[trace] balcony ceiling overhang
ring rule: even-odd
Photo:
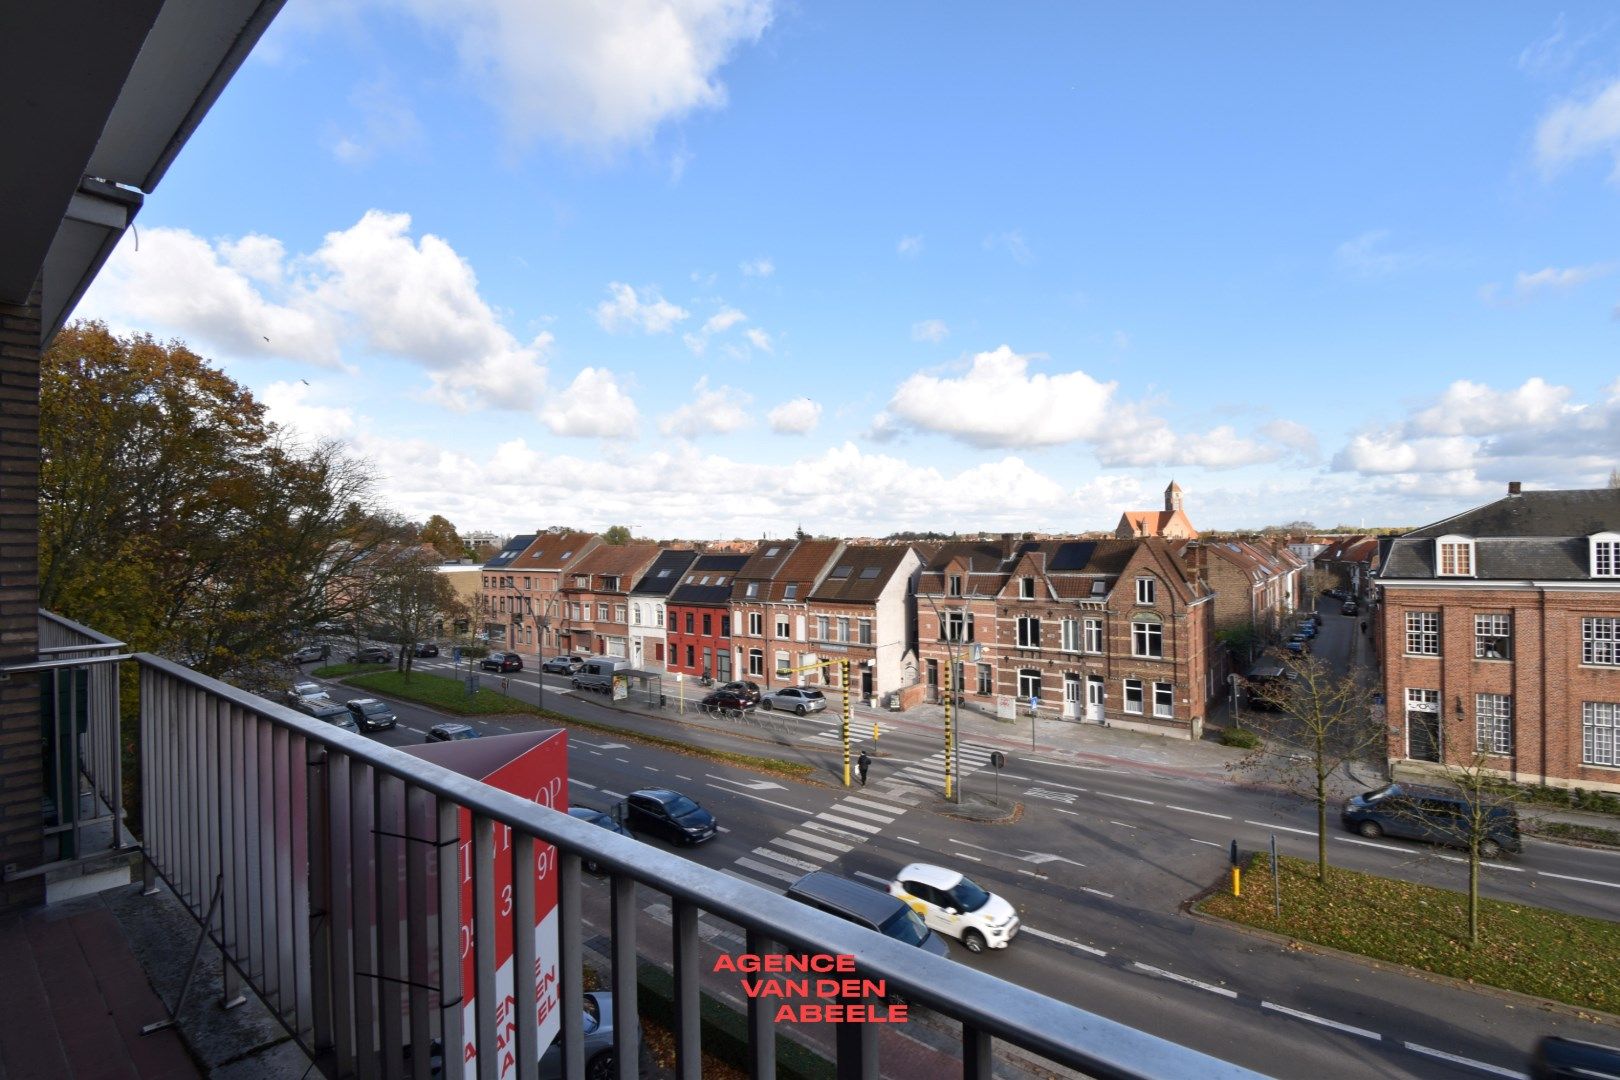
[[[0,102],[6,103],[7,152],[0,159],[0,301],[22,303],[39,279],[42,287],[42,323],[47,343],[67,317],[172,161],[281,7],[282,0],[52,0],[44,3],[8,3],[0,13]]]

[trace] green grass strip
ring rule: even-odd
[[[807,763],[697,747],[679,740],[630,730],[611,724],[570,717],[482,688],[474,695],[468,696],[464,680],[418,671],[408,675],[392,670],[377,671],[373,665],[343,665],[342,670],[361,673],[344,680],[351,686],[463,716],[518,715],[534,716],[561,725],[573,725],[656,746],[689,756],[701,757],[802,780],[815,772],[814,767]]]
[[[1563,822],[1548,821],[1539,823],[1533,830],[1535,835],[1620,847],[1620,830],[1588,825]]]
[[[701,1039],[703,1051],[746,1073],[750,1062],[750,1045],[745,1014],[706,992],[700,992]],[[638,1004],[641,1015],[654,1020],[672,1032],[675,1028],[674,1003],[674,980],[670,971],[644,961],[638,968]],[[830,1080],[835,1074],[832,1064],[794,1039],[780,1036],[775,1040],[777,1076],[780,1080]]]
[[[1331,867],[1326,883],[1316,880],[1316,863],[1283,856],[1279,861],[1282,904],[1281,918],[1274,916],[1269,857],[1259,853],[1250,859],[1243,881],[1243,897],[1235,898],[1225,888],[1197,903],[1201,912],[1298,939],[1377,959],[1584,1008],[1620,1013],[1620,971],[1613,959],[1620,955],[1620,924],[1516,903],[1481,897],[1479,945],[1470,947],[1467,936],[1467,894]]]

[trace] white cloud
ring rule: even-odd
[[[695,399],[665,416],[659,423],[661,434],[688,437],[709,434],[726,434],[747,426],[751,421],[746,408],[752,399],[747,393],[728,387],[710,388],[706,374],[694,385]]]
[[[775,269],[774,263],[769,257],[761,257],[756,259],[745,261],[739,264],[739,268],[745,276],[765,278],[771,276]]]
[[[774,347],[770,335],[762,329],[753,326],[744,332],[746,338],[754,347],[765,353],[774,353]]]
[[[1539,122],[1535,136],[1535,152],[1537,161],[1545,173],[1551,176],[1575,161],[1595,153],[1607,153],[1616,157],[1615,179],[1620,179],[1620,78],[1616,78],[1584,100],[1566,100],[1553,107]]]
[[[911,336],[913,341],[936,343],[943,341],[950,335],[949,327],[940,319],[928,319],[913,323],[911,330]]]
[[[1408,435],[1465,435],[1477,437],[1530,428],[1560,425],[1582,409],[1568,404],[1573,393],[1569,388],[1549,384],[1539,377],[1532,377],[1519,387],[1506,391],[1498,391],[1486,385],[1466,380],[1454,381],[1442,394],[1435,404],[1415,414],[1406,426]]]
[[[906,257],[915,257],[921,253],[924,247],[924,238],[920,235],[907,235],[901,237],[896,246],[896,250],[899,255]]]
[[[355,120],[339,133],[335,131],[330,141],[331,151],[338,160],[349,165],[366,164],[382,154],[418,146],[423,142],[423,129],[410,104],[398,90],[386,80],[359,86],[350,94],[349,102],[356,114]]]
[[[705,321],[702,330],[705,335],[720,333],[741,322],[746,321],[746,315],[740,311],[729,307],[725,307]]]
[[[356,430],[356,420],[353,412],[349,407],[317,404],[310,400],[317,392],[326,393],[330,389],[323,385],[313,386],[304,380],[272,382],[255,395],[266,407],[269,420],[306,441],[315,441],[349,436]]]
[[[1080,370],[1052,375],[1028,372],[1030,359],[1006,346],[974,355],[969,370],[959,378],[920,373],[910,376],[897,389],[886,408],[891,417],[920,429],[941,433],[980,447],[1053,445],[1102,435],[1117,383],[1101,383]]]
[[[584,0],[413,0],[410,6],[432,29],[447,34],[456,47],[465,77],[504,117],[513,136],[520,142],[539,135],[603,150],[646,141],[659,126],[699,110],[720,108],[726,103],[726,89],[717,74],[738,48],[758,40],[773,18],[772,0],[626,0],[605,4]]]
[[[545,385],[545,355],[552,338],[544,332],[526,343],[516,340],[479,293],[476,274],[445,240],[427,233],[413,240],[410,215],[371,210],[349,229],[328,233],[314,254],[289,259],[278,239],[255,235],[211,243],[185,230],[158,228],[142,231],[138,252],[130,238],[121,243],[81,307],[83,314],[183,338],[202,351],[240,358],[279,357],[339,368],[350,351],[387,355],[414,362],[428,374],[427,396],[449,408],[532,408]]]
[[[1315,459],[1320,453],[1318,440],[1314,432],[1307,426],[1294,421],[1278,419],[1263,425],[1259,430],[1261,434],[1275,442],[1299,453],[1310,459]]]
[[[784,403],[772,409],[767,416],[772,429],[778,433],[789,434],[808,434],[818,426],[822,412],[822,405],[807,398],[799,398]]]
[[[1125,406],[1119,410],[1106,437],[1099,441],[1096,448],[1098,459],[1103,465],[1112,467],[1193,466],[1216,470],[1236,468],[1275,460],[1283,454],[1276,446],[1240,436],[1232,427],[1223,425],[1202,433],[1174,431],[1164,419],[1148,414],[1138,406]]]
[[[1033,261],[1033,255],[1019,229],[1011,231],[987,235],[981,244],[985,250],[1005,250],[1018,264],[1027,264]]]
[[[635,436],[639,413],[634,403],[618,384],[614,374],[605,369],[585,367],[560,394],[550,394],[540,409],[541,418],[552,432],[566,436],[593,436],[615,438]]]
[[[1340,268],[1358,277],[1369,278],[1383,277],[1406,271],[1429,261],[1431,257],[1427,252],[1391,249],[1388,244],[1390,233],[1388,229],[1375,229],[1363,233],[1340,244],[1335,251],[1335,259]]]
[[[1482,300],[1498,306],[1508,306],[1529,301],[1542,294],[1573,289],[1587,282],[1604,277],[1613,271],[1614,263],[1601,263],[1563,268],[1548,267],[1532,272],[1520,272],[1516,275],[1511,290],[1505,292],[1494,283],[1483,286],[1480,292]]]
[[[601,302],[595,310],[596,320],[603,329],[613,334],[628,329],[637,329],[649,334],[668,332],[678,323],[689,317],[689,312],[663,298],[656,289],[644,287],[645,299],[641,298],[632,286],[619,282],[611,282],[608,287],[611,297]]]

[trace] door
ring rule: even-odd
[[[1414,695],[1409,691],[1407,715],[1409,757],[1415,760],[1434,762],[1440,762],[1440,716],[1438,704],[1438,694],[1434,695],[1434,700],[1416,700]]]
[[[926,677],[930,702],[936,703],[940,701],[939,686],[939,665],[937,659],[928,659],[926,663]]]
[[[1081,718],[1081,684],[1080,675],[1069,673],[1064,675],[1063,706],[1063,718],[1073,720]]]
[[[870,702],[872,698],[874,689],[873,678],[873,672],[868,668],[861,668],[861,700]]]
[[[1091,721],[1100,723],[1103,719],[1104,693],[1104,680],[1096,676],[1089,676],[1087,680],[1086,719]]]
[[[732,675],[732,667],[730,649],[717,650],[717,657],[719,668],[716,677],[719,682],[731,681]]]

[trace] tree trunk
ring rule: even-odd
[[[1477,946],[1479,939],[1479,883],[1480,857],[1477,843],[1470,846],[1469,857],[1469,883],[1468,906],[1469,942],[1471,947]]]
[[[1317,835],[1318,857],[1318,880],[1325,883],[1328,869],[1327,840],[1327,796],[1325,780],[1319,776],[1316,795],[1318,831]]]

